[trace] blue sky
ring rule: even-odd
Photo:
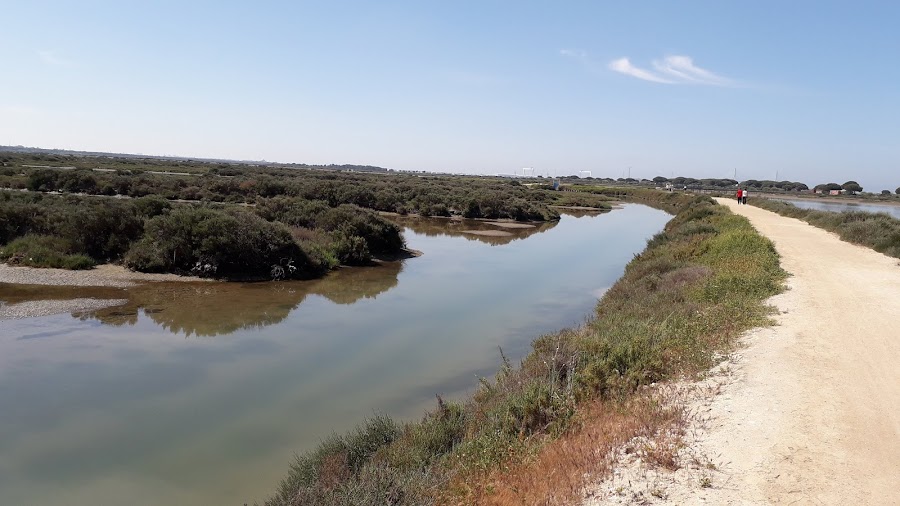
[[[794,180],[813,184],[856,179],[869,191],[900,187],[900,2],[758,1],[535,2],[521,1],[139,2],[78,2],[2,1],[3,28],[0,32],[0,144],[306,163],[360,163],[400,169],[495,174],[533,167],[537,173],[571,174],[588,169],[596,177],[655,176],[729,177]]]

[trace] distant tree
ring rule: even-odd
[[[891,194],[890,190],[885,190],[887,189],[881,191],[882,196],[883,195],[889,195]]]
[[[853,193],[861,192],[863,188],[855,181],[847,181],[840,187],[848,192]]]
[[[652,181],[655,183],[664,183],[669,181],[668,178],[661,176],[657,176],[652,179]]]
[[[900,187],[898,187],[895,191],[896,194],[900,195]]]
[[[842,186],[837,184],[838,183],[828,183],[824,184],[820,184],[814,187],[814,189],[819,190],[829,191],[832,190],[838,190],[842,189]]]

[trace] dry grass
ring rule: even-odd
[[[661,397],[660,391],[653,391],[623,404],[594,400],[580,410],[569,431],[559,438],[548,442],[536,455],[526,461],[509,467],[507,471],[494,473],[466,486],[472,491],[465,503],[488,506],[537,505],[543,506],[568,505],[582,497],[586,486],[609,475],[614,467],[620,450],[640,452],[647,462],[654,462],[663,467],[672,468],[677,466],[677,455],[680,444],[679,430],[683,419],[681,410]],[[456,505],[463,503],[443,502]]]

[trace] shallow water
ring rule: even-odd
[[[580,323],[590,314],[599,296],[620,276],[625,265],[670,218],[666,213],[638,205],[599,215],[564,216],[561,222],[497,237],[465,233],[490,224],[438,220],[403,220],[409,247],[423,252],[423,256],[370,268],[343,269],[317,281],[245,284],[160,283],[122,290],[0,285],[0,301],[7,303],[53,297],[129,298],[129,304],[90,313],[0,322],[0,504],[141,505],[253,504],[273,491],[294,453],[309,449],[332,431],[343,432],[377,411],[412,420],[434,405],[434,396],[460,397],[476,386],[478,375],[491,375],[499,363],[498,345],[514,361],[524,355],[534,337]]]
[[[900,219],[900,206],[885,204],[875,204],[848,202],[840,202],[806,199],[779,199],[790,203],[802,209],[809,209],[832,212],[855,211],[860,211],[872,213],[887,213],[896,218]]]

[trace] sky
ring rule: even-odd
[[[857,180],[868,192],[900,187],[900,1],[701,1],[390,1],[39,1],[0,0],[0,145],[319,164],[367,164],[396,169],[485,174],[521,174],[526,166],[537,174],[566,175],[588,171],[595,177],[679,176],[802,181],[810,185]]]

